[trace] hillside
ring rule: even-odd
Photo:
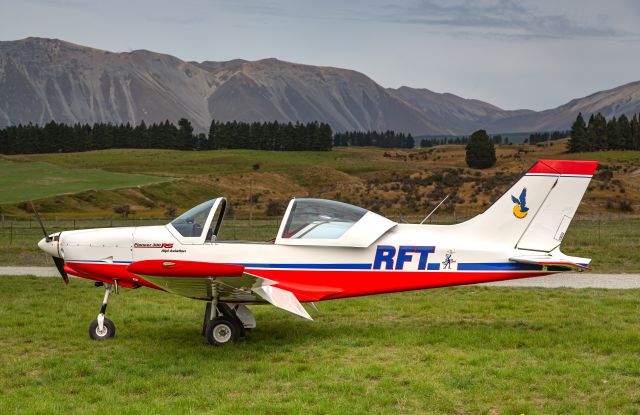
[[[629,116],[640,112],[640,81],[627,84],[605,91],[601,91],[585,97],[573,100],[556,108],[538,112],[512,112],[507,116],[495,120],[487,124],[487,129],[491,131],[544,131],[565,130],[574,122],[578,113],[582,113],[587,120],[589,115],[600,112],[608,119],[623,114]]]
[[[369,148],[342,148],[327,152],[276,152],[241,150],[227,150],[190,152],[163,150],[112,150],[77,153],[11,156],[6,159],[23,163],[44,162],[56,165],[48,180],[56,182],[55,172],[65,169],[95,168],[110,172],[131,173],[176,178],[168,182],[115,190],[89,190],[71,194],[60,185],[60,195],[36,201],[45,214],[74,218],[115,216],[113,206],[130,205],[136,217],[163,217],[172,208],[181,211],[207,199],[222,195],[227,196],[237,217],[246,217],[251,210],[255,217],[265,217],[269,204],[275,204],[275,211],[280,212],[290,197],[318,197],[335,199],[354,204],[397,218],[401,216],[421,216],[430,210],[447,194],[451,196],[440,212],[446,216],[457,215],[458,219],[479,213],[501,194],[536,160],[542,158],[578,158],[600,160],[601,167],[591,184],[579,211],[581,215],[640,213],[640,152],[610,152],[579,154],[565,154],[565,142],[554,142],[551,147],[498,145],[498,161],[495,167],[482,171],[466,169],[463,146],[441,146],[428,149],[388,150]],[[30,217],[21,203],[6,203],[0,206],[4,215]]]
[[[524,132],[567,129],[580,111],[586,114],[601,112],[607,116],[640,113],[640,81],[571,101],[559,107],[539,112],[528,110],[505,110],[479,100],[414,88],[385,89],[364,74],[346,69],[306,65],[270,59],[256,61],[234,60],[226,62],[186,62],[172,56],[144,50],[116,53],[86,47],[55,39],[28,38],[21,40],[0,42],[0,126],[30,122],[42,124],[52,120],[68,123],[92,123],[101,122],[124,123],[154,122],[189,118],[198,131],[207,131],[212,118],[221,120],[304,122],[316,120],[329,123],[335,131],[356,130],[394,130],[417,135],[445,135],[468,134],[480,128],[495,132]]]

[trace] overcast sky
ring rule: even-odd
[[[543,0],[532,1],[486,0],[423,1],[413,0],[330,0],[318,1],[284,0],[269,1],[253,0],[110,1],[52,0],[0,0],[0,40],[13,40],[31,36],[57,38],[88,46],[115,51],[146,49],[170,54],[186,60],[228,60],[238,58],[253,60],[270,57],[307,64],[342,67],[361,71],[385,87],[412,86],[488,101],[505,109],[529,108],[538,110],[558,106],[571,99],[640,79],[640,0],[581,1]]]

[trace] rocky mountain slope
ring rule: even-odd
[[[508,111],[481,101],[414,88],[385,89],[362,73],[345,69],[304,65],[269,59],[254,61],[235,60],[226,62],[186,62],[172,56],[143,50],[115,53],[86,47],[55,39],[29,38],[23,40],[0,42],[0,126],[31,122],[41,124],[53,120],[70,123],[81,122],[147,123],[186,117],[192,121],[197,130],[206,131],[212,118],[222,120],[302,122],[316,120],[327,122],[337,131],[352,130],[396,130],[415,134],[467,134],[481,127],[494,132],[534,131],[567,128],[580,110],[585,113],[600,111],[608,116],[640,112],[640,81],[573,101],[554,109],[538,112],[527,110]]]

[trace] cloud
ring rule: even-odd
[[[539,8],[545,4],[540,2],[530,5],[512,0],[486,0],[482,1],[462,0],[446,2],[431,0],[421,0],[405,3],[396,3],[384,5],[374,14],[367,17],[389,22],[419,25],[446,31],[455,35],[470,35],[497,38],[564,38],[581,37],[604,38],[638,38],[637,33],[630,33],[613,27],[609,18],[601,12],[594,21],[582,20],[578,22],[563,12],[550,10],[546,11]],[[580,3],[575,7],[586,7]],[[554,9],[547,5],[546,9]]]

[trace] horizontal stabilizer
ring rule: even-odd
[[[312,318],[297,299],[291,292],[269,285],[264,285],[262,286],[252,288],[252,291],[273,305],[284,310],[305,318],[311,320]]]
[[[551,255],[539,255],[535,256],[531,255],[527,255],[523,256],[517,256],[509,258],[510,261],[519,263],[540,265],[544,267],[564,268],[568,271],[573,270],[585,271],[586,270],[593,270],[588,265],[591,260],[586,258],[566,257],[559,258]]]

